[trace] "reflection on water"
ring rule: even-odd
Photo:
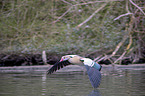
[[[46,95],[46,91],[47,93],[46,88],[46,74],[42,74],[42,88],[41,95]]]
[[[87,96],[101,96],[99,90],[97,89],[98,90],[94,90]]]
[[[88,77],[81,72],[77,72],[63,73],[52,74],[48,76],[46,76],[45,72],[32,72],[20,73],[22,72],[16,73],[0,73],[0,96],[144,96],[145,94],[145,70],[134,70],[128,69],[124,70],[118,69],[103,69],[102,72],[102,81],[100,86],[98,89],[94,90],[91,85]]]

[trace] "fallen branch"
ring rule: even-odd
[[[1,59],[4,60],[8,58],[9,56],[10,58],[10,55],[7,55]]]
[[[108,57],[106,54],[105,56],[95,62],[99,62]]]
[[[130,36],[129,34],[130,38],[129,43],[126,49],[127,50],[129,50],[131,46],[133,41],[132,40],[132,36],[130,32]]]
[[[130,38],[129,43],[126,48],[122,55],[116,60],[115,59],[114,64],[118,62],[120,60],[122,60],[125,55],[130,48],[132,44],[133,40],[132,42],[132,37],[131,32],[132,34],[133,25],[135,21],[135,18],[132,14],[131,19],[131,21],[129,23],[129,28],[125,30],[129,32],[129,36]],[[125,35],[123,41],[121,42],[120,43],[121,46],[126,40],[128,36]],[[113,56],[115,51],[113,52],[111,58]],[[121,43],[122,43],[122,44],[121,45]],[[116,49],[117,51],[117,48]]]
[[[114,21],[117,20],[122,17],[125,16],[132,14],[134,13],[125,13],[127,14],[123,14],[115,18]]]
[[[114,61],[114,64],[117,63],[119,60],[122,61],[123,57],[125,56],[126,53],[129,53],[131,50],[134,50],[132,48],[130,49],[131,45],[132,45],[132,35],[130,34],[130,41],[129,41],[129,44],[127,45],[126,50],[123,53],[117,60]],[[130,49],[130,50],[129,49]],[[128,51],[129,50],[129,51]]]
[[[42,53],[42,59],[44,64],[46,65],[47,63],[46,52],[44,50]]]
[[[94,59],[95,62],[98,62],[96,61],[104,55],[101,55]]]
[[[64,0],[60,0],[63,1],[65,3],[70,4],[68,5],[72,5],[72,4]]]
[[[145,15],[144,11],[137,5],[131,0],[128,0],[136,7]]]
[[[98,9],[88,18],[80,24],[76,27],[78,28],[80,27],[87,22],[97,13],[107,5],[107,3],[104,4]]]
[[[123,44],[126,40],[128,37],[129,36],[125,35],[122,40],[116,47],[116,48],[112,53],[110,56],[110,57],[114,56]]]
[[[121,56],[116,60],[115,59],[114,64],[118,62],[119,60],[123,60],[122,59],[126,53],[128,51],[125,50]]]
[[[111,1],[107,0],[105,1],[96,1],[92,2],[92,1],[84,3],[76,4],[72,6],[82,5],[86,5],[90,4],[99,3],[109,2],[120,1],[125,1],[123,0],[109,0]]]
[[[69,4],[69,5],[72,5],[66,12],[61,15],[60,17],[58,17],[59,18],[51,23],[52,24],[58,22],[63,16],[65,16],[74,6],[79,6],[79,5],[88,5],[88,4],[94,4],[94,3],[102,3],[102,2],[124,1],[124,0],[110,0],[110,1],[94,1],[93,3],[91,0],[90,2],[86,2],[86,3],[79,3],[79,4],[75,4],[75,5],[73,5],[70,3],[64,0],[60,0],[63,1],[65,3]],[[97,11],[97,10],[96,10]],[[97,12],[96,13],[97,13]],[[95,14],[94,14],[95,15]]]
[[[71,10],[73,7],[70,7],[68,10],[59,17],[58,18],[57,20],[52,22],[52,23],[56,23],[58,21]]]

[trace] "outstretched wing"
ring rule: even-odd
[[[87,70],[88,75],[91,83],[94,88],[96,88],[100,85],[101,79],[101,75],[100,71],[93,67],[92,67],[85,65],[85,66]]]
[[[61,69],[59,68],[64,68],[62,67],[72,64],[67,60],[65,61],[63,61],[55,63],[47,72],[49,74],[53,73],[55,71]]]

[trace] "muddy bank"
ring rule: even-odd
[[[38,54],[0,54],[0,67],[5,66],[23,66],[38,65],[45,65],[42,58],[43,58],[42,56],[42,52],[40,55],[40,53]],[[46,63],[48,64],[52,64],[52,65],[58,61],[59,59],[60,61],[61,56],[62,56],[65,54],[61,55],[49,53],[49,55],[47,52],[46,57]],[[124,65],[132,64],[132,63],[131,59],[124,59],[121,64]],[[108,65],[112,63],[108,60],[102,60],[97,63],[102,64]],[[137,62],[135,63],[145,63],[145,59],[141,59]],[[97,57],[97,56],[92,55],[92,56],[90,55],[86,57],[93,59]]]
[[[19,66],[34,65],[44,65],[44,63],[42,59],[42,54],[0,54],[0,66]],[[60,56],[59,55],[51,54],[47,54],[46,59],[47,59],[47,63],[49,64],[53,64],[59,60],[60,58]]]

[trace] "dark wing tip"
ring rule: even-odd
[[[51,74],[52,73],[55,71],[59,70],[60,68],[64,68],[63,67],[71,64],[67,59],[66,61],[58,62],[53,65],[47,72],[47,74]]]
[[[91,67],[86,65],[88,75],[92,86],[95,88],[99,87],[101,80],[101,75],[100,71],[95,68]]]

